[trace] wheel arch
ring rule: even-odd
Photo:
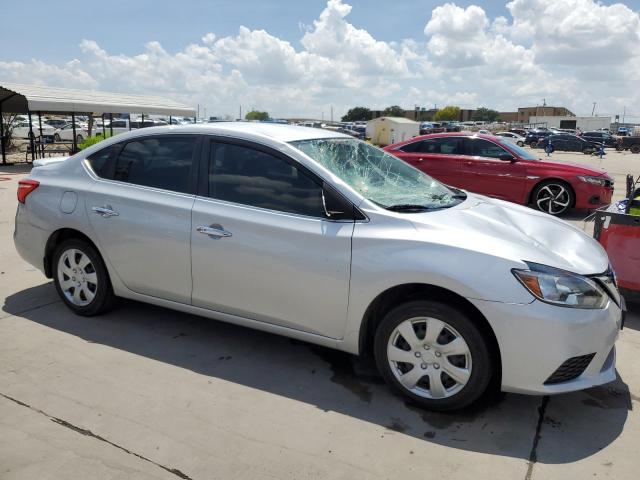
[[[44,261],[44,272],[47,278],[53,278],[53,257],[56,247],[66,240],[73,239],[79,239],[87,242],[93,247],[104,262],[104,259],[97,246],[93,240],[81,231],[71,228],[62,228],[53,232],[49,237],[45,246]]]
[[[470,318],[474,320],[488,343],[493,358],[496,371],[496,378],[499,383],[501,376],[501,354],[498,342],[493,329],[484,315],[469,300],[454,292],[445,288],[429,284],[412,283],[394,286],[381,293],[370,303],[365,312],[361,325],[359,337],[359,355],[370,355],[373,351],[374,338],[377,327],[386,314],[397,305],[413,300],[437,300],[459,309]]]
[[[576,192],[574,188],[569,181],[559,176],[552,177],[547,177],[538,181],[533,186],[530,190],[527,199],[527,205],[533,204],[533,195],[537,188],[542,184],[551,181],[561,182],[568,187],[573,195],[572,203],[569,208],[573,208],[575,205],[577,200],[576,196]]]

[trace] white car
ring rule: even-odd
[[[29,123],[23,121],[15,124],[12,129],[12,136],[15,138],[28,139],[30,131]],[[42,135],[45,137],[54,137],[55,129],[51,126],[47,125],[43,122],[42,131]],[[37,122],[31,123],[34,137],[41,137],[40,129]]]
[[[61,141],[66,141],[73,142],[73,133],[74,135],[73,125],[70,123],[56,130],[54,136],[54,140],[58,142]],[[76,124],[75,130],[76,136],[76,142],[81,143],[85,139],[89,137],[88,127],[84,125],[80,124]],[[93,134],[97,133],[95,125]]]
[[[494,135],[502,137],[521,147],[525,146],[525,137],[522,136],[512,132],[508,132],[504,131],[502,132],[498,132]]]
[[[287,336],[356,354],[373,353],[381,374],[394,390],[422,407],[440,410],[459,409],[477,400],[493,384],[507,391],[533,394],[554,394],[583,389],[615,380],[615,342],[622,324],[623,304],[606,253],[595,240],[557,218],[521,206],[448,187],[384,151],[349,136],[330,131],[287,125],[240,122],[176,127],[147,128],[109,138],[63,161],[45,162],[19,183],[14,239],[19,254],[53,280],[62,301],[77,315],[98,315],[112,307],[116,295]]]

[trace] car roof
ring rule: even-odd
[[[465,131],[460,132],[446,132],[422,135],[410,138],[411,139],[400,142],[393,144],[393,146],[411,143],[419,140],[440,138],[453,137],[459,137],[478,138],[490,140],[500,140],[505,141],[500,138],[494,135]]]

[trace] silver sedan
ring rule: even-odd
[[[505,391],[547,395],[581,389],[615,380],[615,343],[620,329],[623,305],[605,252],[594,240],[560,220],[523,207],[448,187],[379,149],[351,137],[313,128],[249,123],[220,124],[148,128],[107,139],[63,161],[42,161],[19,186],[15,244],[22,257],[52,279],[65,304],[78,315],[97,315],[113,307],[119,296],[292,337],[356,354],[373,354],[382,376],[395,391],[427,409],[452,410],[471,404],[495,384]]]

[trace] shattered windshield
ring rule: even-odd
[[[339,138],[307,140],[290,142],[295,147],[339,177],[366,198],[387,209],[410,212],[446,208],[458,204],[466,198],[464,192],[447,187],[420,171],[412,167],[396,157],[357,139]]]

